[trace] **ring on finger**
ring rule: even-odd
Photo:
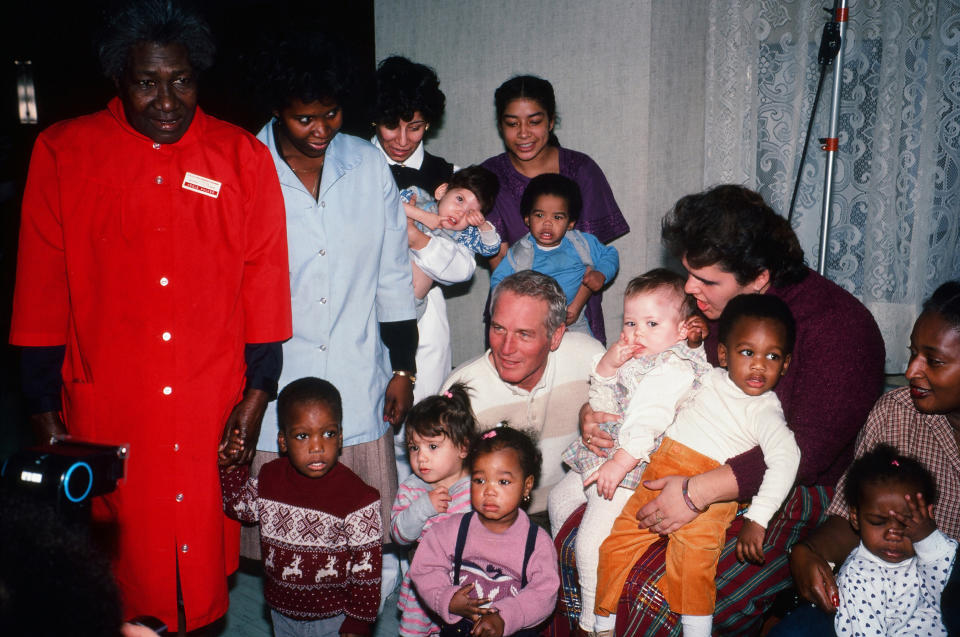
[[[655,521],[658,525],[662,522],[663,518],[662,513],[658,510],[656,513],[655,517]]]
[[[590,444],[592,439],[592,435],[588,435],[585,439],[585,444],[588,445]]]

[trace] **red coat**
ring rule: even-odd
[[[228,604],[225,575],[236,568],[238,528],[223,516],[216,457],[221,431],[244,386],[244,344],[281,341],[291,336],[290,296],[283,201],[271,155],[251,134],[197,111],[188,131],[175,145],[159,145],[130,127],[118,98],[104,111],[54,125],[42,133],[35,144],[24,197],[11,343],[28,346],[65,345],[63,415],[69,433],[82,439],[130,444],[126,479],[113,494],[94,503],[95,516],[116,523],[115,569],[128,615],[151,614],[176,627],[176,571],[178,562],[188,630],[222,617]]]

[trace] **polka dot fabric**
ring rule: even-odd
[[[840,604],[835,621],[836,634],[840,636],[946,636],[947,632],[941,620],[940,599],[944,586],[956,559],[957,542],[937,531],[914,545],[917,556],[897,564],[886,562],[869,552],[862,544],[852,552],[842,567],[837,580],[840,591]]]

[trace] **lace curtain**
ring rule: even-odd
[[[910,329],[923,300],[941,283],[960,276],[960,0],[852,0],[849,13],[839,119],[839,150],[836,157],[826,275],[863,301],[877,319],[887,344],[887,372],[900,374],[906,367]],[[704,185],[734,181],[756,188],[777,211],[787,214],[819,72],[817,57],[822,26],[829,16],[823,9],[831,0],[710,0],[707,52]],[[810,266],[817,267],[825,156],[816,139],[827,136],[832,76],[827,75],[816,120],[793,221]]]

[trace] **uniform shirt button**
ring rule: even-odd
[[[172,387],[168,386],[164,386],[166,387],[163,387],[162,392],[164,395],[170,395],[172,392]]]
[[[157,176],[155,179],[156,184],[160,185],[161,183],[162,185],[164,180],[163,180],[162,176]]]
[[[321,201],[320,205],[322,206],[320,207],[325,207],[325,201]]]
[[[153,149],[160,149],[161,145],[160,143],[155,143],[157,142],[153,143]]]
[[[162,340],[165,341],[170,341],[172,337],[171,333],[169,332],[163,332],[162,335]]]
[[[326,297],[321,297],[320,299],[320,303],[322,304],[326,304],[327,302],[327,301]]]
[[[179,451],[180,447],[178,443],[175,443],[173,446],[174,451]]]
[[[161,277],[159,281],[160,285],[163,286],[167,286],[169,282],[168,278],[166,277]]]
[[[319,255],[321,256],[325,256],[326,252],[325,249],[320,249],[319,251]]]
[[[178,493],[176,496],[176,500],[177,502],[181,502],[183,499],[183,495],[182,493]]]
[[[186,553],[189,551],[189,547],[187,544],[183,544],[181,547],[181,551],[182,553]]]
[[[327,350],[327,346],[325,345],[320,345],[319,348],[321,351],[325,351]]]

